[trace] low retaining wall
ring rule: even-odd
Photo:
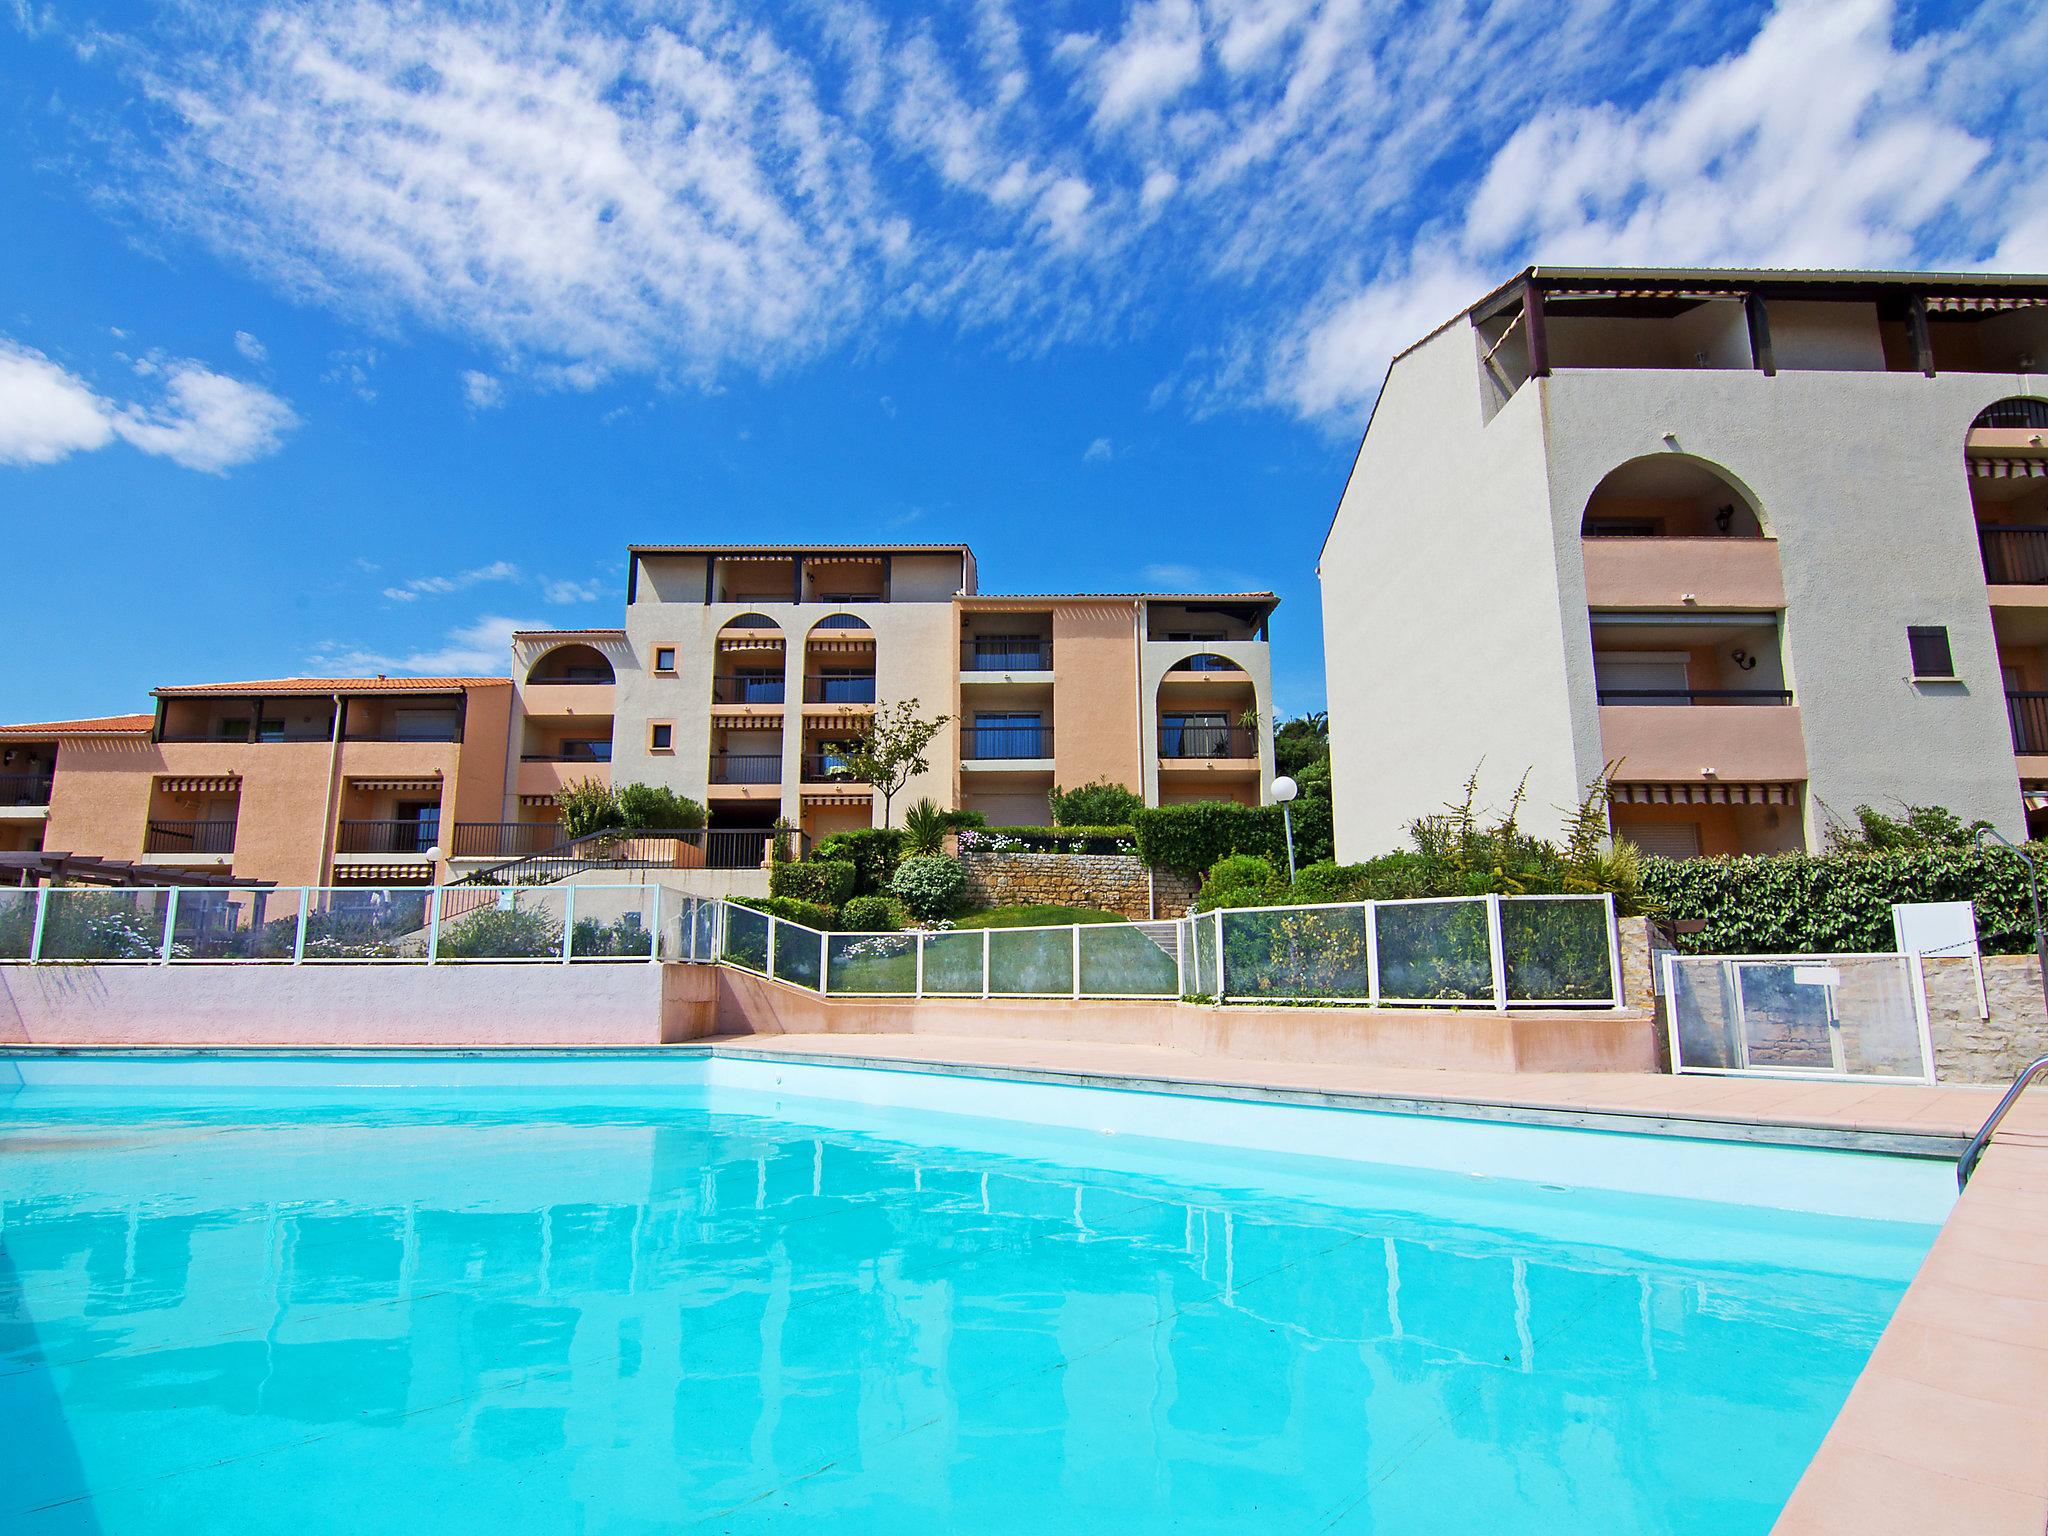
[[[1605,1012],[1514,1012],[1188,1004],[1167,998],[1156,1002],[1052,999],[827,999],[726,967],[718,971],[717,1029],[720,1034],[915,1034],[1156,1046],[1229,1059],[1498,1071],[1660,1071],[1661,1030],[1648,1014]]]
[[[435,965],[0,965],[0,1045],[268,1045],[326,1047],[438,1046],[442,1047],[643,1046],[700,1037],[715,1025],[717,986],[713,967],[668,964],[473,964]]]
[[[959,855],[970,902],[977,907],[1043,904],[1099,908],[1133,920],[1179,917],[1191,909],[1199,886],[1191,877],[1166,869],[1151,870],[1135,855],[1050,854],[969,852]]]
[[[2048,1052],[2048,1011],[2044,1011],[2039,964],[2036,956],[1986,956],[1983,961],[1990,1019],[1980,1018],[1974,966],[1967,958],[1923,959],[1930,1033],[1935,1057],[1937,1080],[1967,1083],[2008,1083],[2033,1058]]]

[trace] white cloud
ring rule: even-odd
[[[537,627],[533,622],[490,614],[447,631],[438,645],[402,654],[391,654],[334,641],[317,647],[307,665],[322,675],[390,674],[500,676],[509,674],[511,638],[515,631]]]
[[[1196,591],[1205,584],[1203,572],[1198,568],[1186,564],[1170,563],[1144,565],[1140,574],[1149,589],[1160,591]]]
[[[134,365],[136,374],[161,381],[161,397],[154,405],[122,404],[102,397],[82,380],[35,350],[0,337],[0,463],[46,465],[78,452],[102,448],[117,437],[138,449],[196,470],[217,474],[274,452],[299,419],[288,404],[268,391],[184,359],[148,359]]]
[[[543,599],[552,604],[566,604],[595,601],[604,595],[605,586],[595,579],[585,581],[563,580],[545,580],[542,585]]]
[[[1139,115],[1162,107],[1195,81],[1202,68],[1202,36],[1200,19],[1191,0],[1150,0],[1133,8],[1117,41],[1098,56],[1095,65],[1097,93],[1094,121],[1098,129],[1117,126]]]
[[[509,561],[500,560],[451,575],[430,575],[412,578],[401,584],[384,588],[382,594],[387,599],[400,602],[413,602],[424,596],[447,595],[486,583],[519,581],[522,573],[517,565]]]
[[[43,354],[0,337],[0,463],[20,465],[53,463],[75,452],[99,449],[112,440],[111,407],[79,379]]]
[[[378,392],[372,381],[374,372],[380,360],[378,352],[373,348],[364,347],[338,350],[329,354],[329,367],[321,376],[321,381],[344,389],[366,403],[374,403],[378,397]]]
[[[128,406],[114,417],[113,428],[125,441],[145,452],[164,456],[186,467],[216,474],[277,451],[284,435],[298,425],[298,416],[284,401],[263,388],[212,371],[190,360],[139,363],[137,372],[162,379],[164,400],[154,407]]]
[[[1114,452],[1111,440],[1106,437],[1097,437],[1088,445],[1083,454],[1083,461],[1091,463],[1111,461]]]
[[[502,382],[494,376],[475,370],[467,370],[461,376],[465,400],[472,411],[494,409],[503,403],[504,393]]]
[[[261,365],[268,361],[267,347],[256,336],[249,332],[239,330],[234,333],[234,344],[238,352],[248,361],[254,364]]]

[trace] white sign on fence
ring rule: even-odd
[[[1896,946],[1900,952],[1929,957],[1967,957],[1973,960],[1981,1019],[1989,1019],[1988,999],[1973,905],[1968,901],[1894,904],[1892,910]]]

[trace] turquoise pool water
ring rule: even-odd
[[[461,1082],[298,1066],[296,1083],[210,1080],[169,1063],[107,1079],[0,1081],[0,1528],[12,1533],[717,1532],[1698,1532],[1767,1532],[1933,1236],[1930,1226],[1308,1157],[792,1096],[668,1067],[664,1081],[626,1089],[630,1063],[567,1082],[543,1063],[519,1081]],[[1655,1160],[1646,1139],[1537,1131],[1574,1140],[1589,1157]],[[1438,1129],[1416,1120],[1393,1127],[1425,1146]]]

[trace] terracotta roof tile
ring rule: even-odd
[[[0,737],[51,737],[71,735],[147,734],[155,722],[152,714],[129,714],[72,720],[0,726]]]
[[[313,678],[301,677],[168,686],[152,690],[156,697],[178,697],[222,694],[249,695],[320,694],[346,693],[357,694],[407,693],[425,691],[448,692],[463,688],[510,687],[509,677],[400,677],[364,678]]]

